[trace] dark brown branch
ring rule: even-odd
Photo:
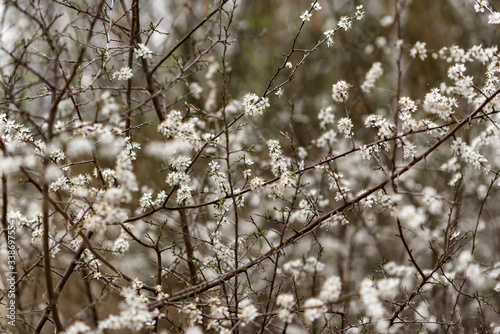
[[[426,280],[426,275],[425,275],[413,256],[412,252],[408,245],[403,233],[402,226],[400,221],[399,218],[396,218],[399,232],[399,236],[402,241],[405,248],[410,257],[410,260],[419,273],[422,277],[423,280]]]
[[[190,36],[202,26],[216,13],[221,9],[224,4],[228,2],[228,0],[224,0],[213,10],[201,21],[194,27],[181,39],[177,42],[174,46],[167,54],[167,55],[162,58],[153,69],[149,72],[149,76],[152,76],[156,71],[162,64],[164,62],[185,42],[187,41]]]
[[[190,276],[191,282],[193,285],[197,285],[197,271],[196,266],[194,262],[194,249],[192,243],[192,238],[190,232],[187,216],[184,210],[179,210],[181,221],[182,230],[183,238],[186,250],[186,258],[188,265]]]
[[[45,180],[42,187],[43,202],[42,207],[42,212],[43,216],[42,220],[43,228],[43,241],[44,263],[45,280],[47,289],[49,307],[52,313],[52,315],[58,333],[64,331],[63,327],[60,320],[57,308],[57,296],[54,292],[52,280],[50,248],[49,217],[49,186]],[[45,171],[49,161],[48,156],[44,160],[44,169]]]
[[[54,295],[58,296],[64,287],[75,268],[81,256],[86,248],[85,242],[81,244],[76,251],[69,265],[66,269],[62,277],[58,283],[54,292]],[[50,313],[50,309],[46,308],[36,327],[35,328],[35,333],[40,333],[45,324],[48,319]],[[88,234],[89,240],[92,236],[92,232]]]

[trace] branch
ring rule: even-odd
[[[160,60],[156,66],[149,72],[149,76],[152,76],[161,65],[164,62],[176,51],[178,47],[179,47],[197,30],[202,26],[216,13],[217,13],[228,0],[223,0],[220,4],[201,21],[195,27],[191,29],[191,31],[175,44],[173,48],[168,52],[166,56]]]

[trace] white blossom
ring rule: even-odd
[[[286,309],[281,309],[278,313],[278,318],[285,323],[291,323],[293,318],[293,314],[290,310]]]
[[[311,6],[314,10],[318,11],[322,9],[322,7],[319,2],[313,3],[315,2],[311,3]]]
[[[387,139],[392,137],[395,133],[394,134],[395,129],[395,125],[380,115],[373,115],[373,114],[366,117],[364,122],[366,127],[371,127],[378,128],[378,131],[377,136],[378,136],[382,139]]]
[[[318,147],[332,147],[337,140],[337,133],[334,129],[330,129],[324,133],[315,141],[315,145]]]
[[[129,248],[130,246],[128,239],[125,234],[125,233],[122,232],[118,238],[114,242],[112,250],[114,255],[116,256],[120,256],[124,255]]]
[[[426,59],[427,57],[426,43],[418,41],[410,50],[410,56],[414,59],[417,55],[422,61]]]
[[[177,195],[176,202],[179,204],[186,204],[186,205],[192,202],[192,194],[191,194],[193,190],[190,185],[184,184],[179,187],[179,188],[176,193]]]
[[[342,80],[341,80],[332,86],[332,97],[333,101],[341,103],[345,103],[348,99],[349,98],[349,94],[348,90],[352,86],[346,82]]]
[[[140,43],[136,46],[138,47],[134,49],[134,56],[137,58],[152,58],[152,51],[142,43]]]
[[[383,318],[385,313],[385,310],[378,296],[378,292],[373,283],[370,279],[366,278],[361,282],[360,292],[359,290],[360,297],[365,307],[366,313],[374,320],[379,320]]]
[[[353,136],[353,130],[352,132],[353,126],[352,120],[348,117],[344,117],[340,119],[337,124],[337,127],[340,133],[344,135],[347,138],[349,138]]]
[[[312,14],[308,11],[307,10],[305,11],[301,14],[300,18],[303,22],[308,21],[310,21],[310,19],[312,16]]]
[[[286,309],[291,309],[295,303],[295,298],[293,294],[287,293],[283,293],[279,295],[278,296],[276,302],[279,305]]]
[[[356,7],[356,11],[354,17],[358,20],[362,20],[364,17],[365,13],[363,5],[359,5]]]
[[[376,283],[378,291],[380,298],[385,299],[394,299],[398,293],[399,292],[400,280],[399,278],[383,278],[385,279],[378,280]]]
[[[448,71],[448,77],[451,79],[456,81],[463,77],[464,73],[466,70],[466,68],[464,64],[462,63],[457,63],[449,68]]]
[[[248,323],[252,321],[259,315],[258,310],[253,304],[249,304],[243,308],[241,312],[240,317],[242,319],[243,323],[244,324]]]
[[[426,111],[437,115],[445,121],[451,120],[451,115],[454,113],[453,108],[458,106],[457,100],[452,97],[447,97],[442,94],[439,89],[435,88],[431,90],[431,92],[426,94],[423,104],[424,108]]]
[[[112,77],[114,78],[112,79],[124,80],[128,80],[132,78],[133,76],[132,69],[128,67],[122,67],[120,70],[115,72]]]
[[[382,27],[388,27],[392,25],[394,21],[394,19],[392,15],[387,15],[383,17],[382,17],[379,22]]]
[[[326,313],[326,307],[323,302],[319,299],[314,298],[310,298],[305,301],[304,306],[305,309],[304,314],[305,321],[311,324],[316,320],[319,319],[322,315]]]
[[[250,184],[250,188],[253,190],[261,191],[263,185],[265,181],[262,177],[255,177],[251,180]]]
[[[460,138],[456,138],[453,142],[451,147],[451,151],[454,156],[460,157],[465,161],[472,164],[476,169],[487,163],[487,159],[480,154],[475,151],[472,147],[468,145]]]
[[[488,23],[491,24],[500,24],[500,12],[495,11],[490,14],[489,13],[488,19]]]
[[[374,84],[376,80],[378,80],[383,74],[382,64],[379,62],[374,62],[365,77],[365,79],[361,86],[362,91],[367,93],[371,91],[375,86]]]
[[[326,35],[327,46],[330,47],[334,45],[334,40],[335,30],[331,29],[333,30],[328,30],[324,32],[325,37]]]
[[[270,106],[269,101],[270,100],[266,97],[259,98],[256,94],[251,93],[247,93],[243,98],[243,107],[246,115],[253,116],[258,116],[262,115],[265,109]]]
[[[318,119],[320,120],[320,126],[322,129],[326,129],[327,125],[334,124],[335,117],[334,114],[334,108],[333,106],[330,106],[326,107],[322,107],[318,115]]]
[[[297,155],[301,160],[305,160],[308,155],[308,153],[306,149],[307,148],[305,148],[301,146],[299,147],[298,147],[297,151]]]
[[[121,293],[124,297],[128,307],[121,311],[119,315],[111,315],[107,318],[99,322],[98,327],[99,330],[111,330],[128,329],[132,331],[138,332],[145,328],[149,328],[155,324],[155,319],[159,314],[158,310],[149,311],[147,307],[147,300],[145,296],[137,293],[135,289],[128,288],[124,288]]]
[[[71,325],[65,332],[65,334],[85,334],[90,332],[91,330],[91,328],[87,325],[84,323],[80,321],[77,321]]]
[[[348,30],[352,27],[352,23],[351,19],[347,16],[342,16],[337,24],[339,27],[345,29],[343,30]]]
[[[405,160],[409,158],[413,159],[415,157],[416,153],[416,145],[406,141],[403,145],[402,151],[403,155],[403,159]]]
[[[474,0],[474,8],[476,12],[484,12],[484,10],[486,7],[487,9],[489,4],[488,0]]]
[[[173,110],[166,116],[165,120],[158,125],[158,132],[159,132],[168,138],[172,137],[177,140],[186,142],[194,149],[201,147],[204,144],[197,131],[194,120],[184,120],[181,111]]]
[[[189,84],[189,91],[196,100],[200,99],[201,95],[201,94],[203,91],[203,89],[198,83],[194,82]]]
[[[340,296],[342,289],[342,285],[340,277],[336,276],[330,276],[324,283],[321,291],[319,297],[324,303],[330,303],[338,299]]]
[[[316,257],[310,257],[306,259],[303,269],[304,271],[309,273],[322,272],[325,266],[325,264],[319,261],[318,260]]]
[[[190,327],[189,327],[185,330],[185,334],[202,334],[204,333],[203,329],[199,326],[192,326]]]
[[[203,319],[201,310],[197,307],[197,303],[195,302],[194,302],[186,304],[182,308],[178,310],[188,316],[188,323],[190,327],[203,323]]]
[[[144,286],[143,282],[138,279],[139,278],[134,278],[131,283],[131,287],[135,290],[139,290]]]
[[[302,260],[300,259],[295,259],[297,260],[290,261],[285,263],[282,268],[284,272],[290,274],[294,276],[298,276],[303,268],[304,264]]]

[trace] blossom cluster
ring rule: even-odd
[[[362,91],[367,93],[371,91],[375,86],[375,81],[379,79],[383,74],[382,64],[379,62],[375,62],[369,70],[366,75],[365,80],[360,87]]]
[[[353,86],[349,84],[343,80],[341,80],[332,86],[332,97],[333,101],[341,103],[345,103],[349,98],[349,88]]]
[[[258,116],[262,115],[266,108],[270,106],[268,97],[258,97],[256,94],[252,93],[247,93],[243,98],[243,106],[245,114],[251,116]]]

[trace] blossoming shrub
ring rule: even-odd
[[[456,0],[434,2],[404,1],[265,1],[224,0],[202,1],[66,1],[50,3],[8,0],[2,5],[0,79],[1,259],[1,328],[8,333],[316,333],[500,333],[500,263],[498,243],[500,66],[497,33],[500,15],[488,1]]]

